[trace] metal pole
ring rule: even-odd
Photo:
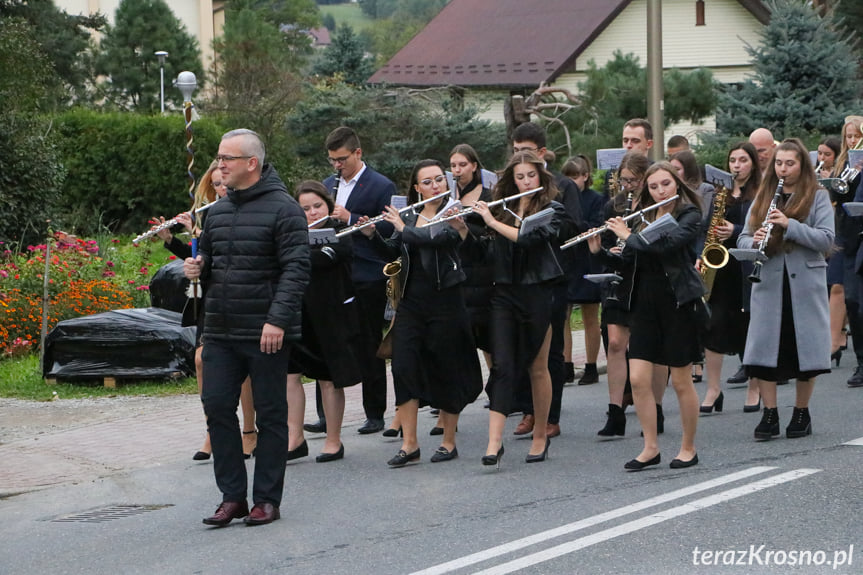
[[[164,114],[165,110],[165,106],[164,77],[164,66],[160,65],[160,94],[161,114]]]
[[[664,158],[664,99],[662,75],[663,70],[662,51],[662,31],[661,0],[647,0],[647,42],[648,110],[648,118],[653,128],[653,136],[654,144],[651,150],[651,159],[658,162]]]
[[[51,257],[51,253],[50,249],[52,236],[50,226],[50,220],[45,221],[49,226],[46,239],[45,262],[43,281],[42,308],[42,317],[40,335],[40,371],[44,374],[45,343],[47,335],[47,327],[50,302],[49,285],[49,280]]]

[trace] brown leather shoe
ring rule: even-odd
[[[249,515],[249,509],[246,501],[240,502],[224,502],[220,504],[215,513],[215,514],[202,520],[204,524],[208,525],[221,527],[229,524],[234,519],[239,519]]]
[[[557,437],[561,433],[559,424],[554,424],[548,423],[546,426],[546,436],[549,438]]]
[[[525,414],[520,422],[517,426],[513,434],[517,436],[525,435],[533,432],[535,421],[533,414]]]
[[[249,514],[243,521],[248,525],[259,525],[268,524],[276,520],[280,519],[280,515],[279,508],[270,503],[259,503],[254,505]]]

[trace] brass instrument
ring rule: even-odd
[[[604,232],[608,229],[608,224],[583,233],[568,240],[561,246],[561,250],[566,249]],[[680,195],[673,196],[642,209],[622,218],[624,222],[637,218],[642,217],[647,213],[672,202],[678,199]]]
[[[701,255],[701,277],[707,290],[704,300],[709,302],[712,292],[712,288],[717,270],[727,265],[729,258],[729,252],[719,239],[717,229],[725,220],[725,214],[728,190],[724,185],[720,185],[715,193],[713,207],[714,211],[706,236],[705,245]]]
[[[759,243],[757,250],[763,256],[771,235],[773,224],[768,221],[771,212],[777,208],[778,201],[782,194],[784,183],[784,179],[779,179],[777,187],[770,205],[765,215],[765,219],[762,223],[761,227],[766,229],[765,235]],[[748,279],[753,283],[761,283],[760,275],[763,262],[760,258],[754,262],[753,270]]]
[[[399,258],[386,264],[383,269],[384,275],[388,277],[386,288],[386,294],[391,306],[393,310],[397,310],[398,305],[402,294],[402,288],[400,279],[400,275],[402,268],[402,261],[400,256]]]

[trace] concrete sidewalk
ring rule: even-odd
[[[60,484],[91,481],[117,473],[190,459],[203,440],[205,426],[200,402],[197,396],[179,396],[166,403],[153,401],[153,409],[143,409],[131,416],[125,415],[84,418],[79,426],[0,444],[0,460],[6,462],[0,469],[0,498]],[[346,388],[346,404],[344,422],[345,433],[355,433],[352,428],[364,422],[361,385]],[[584,331],[573,331],[573,361],[577,370],[585,362]],[[316,421],[313,384],[307,384],[306,421]],[[389,390],[388,405],[394,402],[392,376],[388,368]],[[605,356],[601,349],[598,365],[601,374],[605,372]],[[61,400],[47,405],[45,417],[50,417],[51,407],[62,404]],[[481,360],[484,378],[487,374],[485,362]],[[392,411],[388,411],[387,417],[392,417]],[[484,401],[484,395],[477,401]]]

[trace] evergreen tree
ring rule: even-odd
[[[41,50],[47,57],[56,74],[47,80],[47,84],[49,103],[55,105],[66,103],[71,99],[78,101],[86,98],[88,87],[94,83],[94,74],[90,57],[89,42],[94,31],[100,31],[106,24],[104,16],[97,14],[90,16],[73,16],[56,8],[52,0],[0,0],[0,19],[19,18],[26,20],[33,29],[34,37],[38,38]]]
[[[363,46],[359,39],[350,26],[345,24],[338,27],[332,39],[331,45],[324,49],[323,57],[313,68],[313,73],[329,77],[341,74],[348,83],[355,84],[361,84],[373,74],[374,68],[372,59],[366,56]]]
[[[327,28],[332,33],[336,28],[336,24],[334,16],[328,12],[322,16],[322,22],[323,26]]]
[[[157,112],[160,107],[160,64],[155,52],[161,50],[169,53],[164,65],[165,83],[165,100],[178,106],[182,106],[182,94],[177,90],[171,88],[171,80],[184,70],[193,71],[196,75],[199,87],[203,85],[203,69],[196,39],[187,32],[184,25],[172,12],[164,0],[122,0],[115,14],[115,25],[107,27],[98,60],[98,71],[110,77],[104,87],[109,100],[121,109],[134,108],[140,111]]]
[[[860,84],[857,78],[856,62],[849,43],[837,33],[831,12],[821,18],[810,4],[801,0],[769,0],[767,4],[771,11],[771,22],[761,31],[761,44],[747,48],[755,70],[754,78],[746,80],[739,89],[729,89],[721,94],[717,118],[718,129],[722,132],[744,134],[757,127],[766,127],[779,136],[796,136],[808,131],[836,132],[849,112],[859,109]]]

